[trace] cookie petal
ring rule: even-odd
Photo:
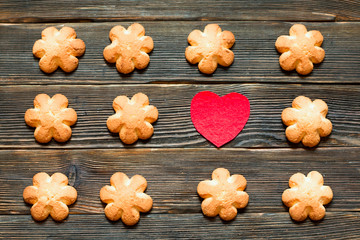
[[[124,209],[124,211],[121,217],[122,221],[127,225],[132,226],[130,225],[134,225],[139,221],[140,217],[140,214],[138,210],[134,208],[127,208],[129,209]]]
[[[139,211],[143,212],[147,212],[151,210],[153,203],[153,202],[152,198],[148,195],[144,193],[136,193],[136,198],[134,202],[134,204]]]
[[[200,42],[204,37],[203,33],[199,30],[193,30],[189,35],[187,41],[188,39],[188,43],[192,46],[197,46],[201,43]]]
[[[303,58],[299,60],[301,61],[296,65],[296,70],[299,74],[304,75],[306,75],[312,72],[313,68],[313,63],[307,58]]]
[[[59,31],[54,27],[49,27],[45,29],[42,32],[42,38],[45,42],[46,41],[50,39],[54,38],[54,37]]]
[[[51,177],[51,182],[59,184],[64,186],[68,185],[68,180],[67,176],[61,173],[54,173]]]
[[[109,35],[109,37],[111,41],[118,40],[119,42],[124,35],[124,31],[125,33],[126,29],[120,25],[118,25],[114,27],[110,30]]]
[[[69,209],[65,203],[58,201],[54,201],[52,204],[52,208],[50,212],[51,217],[56,221],[61,221],[65,219],[68,215],[69,213]]]
[[[46,205],[45,202],[41,201],[36,202],[31,208],[31,214],[33,218],[37,221],[42,221],[46,219],[49,215],[50,214],[50,210],[51,208]]]
[[[105,186],[101,188],[100,193],[100,197],[101,201],[108,204],[114,201],[114,197],[116,193],[115,187],[111,186]]]
[[[69,140],[72,134],[72,130],[71,129],[68,125],[62,123],[58,123],[54,128],[53,135],[54,139],[58,142],[65,142]]]
[[[70,42],[71,50],[71,55],[76,56],[78,57],[83,55],[85,52],[85,47],[86,49],[84,41],[80,39],[75,39]]]
[[[33,48],[33,52],[34,56],[38,57],[36,58],[41,58],[45,55],[45,51],[46,43],[44,40],[37,40],[34,44]]]
[[[187,47],[185,52],[185,56],[187,60],[188,61],[192,64],[196,64],[196,63],[200,62],[200,61],[203,57],[203,49],[200,47],[194,46],[190,46],[188,47]]]
[[[146,94],[140,93],[135,94],[132,98],[131,101],[136,103],[143,107],[146,107],[144,106],[149,105],[149,99]]]
[[[204,58],[199,62],[198,67],[201,72],[207,74],[211,74],[216,70],[217,66],[217,61],[215,61],[213,55],[209,55]]]
[[[234,206],[230,205],[229,206],[221,208],[220,212],[219,213],[219,214],[221,218],[222,219],[226,221],[229,221],[235,218],[237,214],[237,210]]]
[[[139,175],[134,175],[130,180],[129,188],[130,188],[137,192],[144,192],[147,187],[147,182],[145,178],[143,176]]]
[[[212,197],[208,198],[207,198],[202,202],[201,206],[203,214],[209,217],[214,217],[219,214],[220,210],[220,202],[216,200]]]
[[[320,31],[314,30],[310,31],[306,34],[309,38],[311,38],[315,40],[315,46],[320,47],[323,41],[323,36]]]
[[[115,114],[109,117],[107,121],[107,126],[110,132],[117,133],[119,133],[121,130],[123,126],[124,122],[121,114],[117,113],[119,114]]]
[[[34,136],[37,141],[41,143],[48,143],[52,138],[53,137],[51,132],[49,128],[47,128],[40,126],[35,129]]]
[[[148,122],[142,122],[136,126],[136,131],[138,138],[145,140],[146,139],[150,138],[153,134],[154,130],[152,125]]]
[[[235,38],[232,32],[228,31],[223,31],[221,35],[221,42],[223,47],[227,48],[231,48],[235,42]]]
[[[312,62],[316,64],[320,63],[324,60],[325,54],[325,53],[324,49],[315,46],[310,52],[310,58]]]
[[[122,209],[118,208],[114,203],[109,203],[105,208],[105,210],[104,211],[107,218],[112,221],[116,221],[120,219],[121,218],[123,213]]]
[[[318,221],[322,219],[323,217],[324,219],[325,213],[325,208],[319,203],[318,205],[314,206],[312,206],[312,208],[310,212],[309,213],[309,217],[314,221]]]
[[[291,188],[296,187],[304,183],[305,179],[305,175],[301,173],[295,173],[297,174],[292,175],[290,179],[289,180],[289,187]]]
[[[292,219],[296,221],[302,221],[306,219],[308,215],[308,211],[306,210],[306,206],[300,202],[299,202],[289,208],[289,213]]]
[[[249,195],[245,192],[241,191],[237,191],[236,194],[236,198],[233,203],[234,207],[239,208],[245,208],[247,206],[249,199]]]
[[[282,196],[282,200],[284,204],[288,207],[291,207],[296,203],[300,201],[299,198],[300,197],[297,191],[293,189],[287,189],[283,192]]]
[[[229,66],[233,63],[234,59],[234,54],[231,50],[224,48],[219,51],[219,52],[217,56],[218,63],[222,66],[228,67]]]
[[[287,51],[282,54],[279,59],[279,63],[282,69],[284,69],[286,71],[291,71],[295,69],[296,67],[296,62],[297,60],[294,55],[291,51]]]
[[[38,200],[38,188],[34,186],[29,186],[25,188],[23,192],[23,198],[25,202],[31,204],[35,204]]]
[[[115,42],[111,44],[104,48],[103,55],[104,59],[108,62],[111,63],[115,63],[121,54],[121,49],[117,46]]]
[[[300,117],[300,113],[298,109],[294,108],[287,108],[283,110],[281,117],[283,122],[286,126],[290,126],[295,124],[298,120]]]
[[[246,179],[242,175],[236,174],[233,175],[226,180],[238,191],[243,191],[246,187],[247,183]]]
[[[296,124],[295,124],[286,128],[285,134],[287,138],[290,142],[297,143],[298,143],[302,140],[305,133],[304,133],[302,129],[298,128]]]
[[[288,36],[283,35],[283,36],[278,37],[276,42],[275,45],[276,48],[278,52],[283,53],[284,53],[290,50],[291,45],[292,47],[293,42],[293,38],[292,38]]]
[[[217,184],[219,184],[215,181],[207,180],[200,182],[197,187],[197,192],[201,198],[208,198],[216,194],[217,190]]]
[[[68,105],[68,100],[65,95],[60,94],[56,94],[51,98],[50,105],[50,111],[51,111],[57,114],[59,111],[67,107]]]
[[[145,31],[144,27],[140,24],[139,23],[136,23],[132,24],[132,25],[128,27],[127,31],[130,31],[130,33],[136,36],[141,37],[145,35]]]
[[[64,108],[66,109],[62,109],[58,114],[57,117],[61,119],[60,121],[65,124],[69,126],[71,126],[75,124],[77,120],[77,115],[75,110],[71,108]]]
[[[147,67],[150,61],[150,58],[148,54],[144,52],[141,52],[141,51],[136,55],[135,55],[133,59],[135,67],[138,69],[143,69]]]
[[[135,68],[133,61],[131,60],[130,56],[121,55],[116,61],[116,67],[119,72],[125,74],[131,73]]]
[[[312,101],[308,98],[304,96],[299,96],[295,98],[292,103],[292,107],[298,109],[305,108],[311,104],[312,104]]]
[[[143,108],[145,112],[145,118],[144,120],[150,123],[151,123],[155,122],[158,118],[158,110],[155,106],[149,105]]]
[[[116,191],[120,191],[124,188],[127,187],[130,183],[130,181],[127,175],[121,172],[115,172],[110,179],[110,184],[115,187]]]
[[[302,36],[306,34],[307,32],[307,30],[305,26],[301,24],[295,24],[290,28],[289,32],[291,37],[292,36]]]
[[[71,205],[72,204],[76,201],[77,197],[77,192],[75,188],[71,186],[64,186],[58,194],[57,192],[57,200],[61,201],[62,202],[67,205]]]
[[[43,72],[47,73],[51,73],[55,71],[58,67],[58,64],[52,56],[49,56],[45,54],[40,60],[39,63],[40,68]]]
[[[113,102],[113,107],[116,112],[118,112],[120,110],[124,109],[124,107],[128,104],[130,100],[125,96],[119,96],[115,98]]]
[[[314,132],[310,133],[307,132],[304,136],[302,140],[303,145],[307,146],[308,147],[313,147],[317,145],[320,141],[320,136],[318,132]]]
[[[47,173],[43,172],[40,172],[33,176],[33,185],[37,187],[40,187],[41,183],[44,182],[48,182],[50,181],[50,177]]]
[[[214,170],[212,174],[212,179],[217,181],[220,182],[226,182],[230,176],[230,172],[227,169],[223,168],[218,168]]]
[[[78,64],[79,60],[75,57],[71,55],[60,56],[60,64],[59,64],[62,70],[66,72],[71,72],[75,70],[78,66]]]
[[[204,34],[210,39],[216,39],[216,37],[217,37],[220,32],[221,34],[221,29],[219,25],[215,24],[209,24],[205,27],[204,32]]]
[[[25,114],[25,117],[24,117],[26,124],[32,127],[37,127],[41,124],[40,117],[40,111],[36,109],[28,109]]]
[[[49,106],[50,97],[46,94],[39,94],[35,97],[34,102],[35,109],[36,108],[46,109],[47,110]]]
[[[144,36],[139,39],[141,42],[141,46],[140,51],[142,51],[146,53],[148,53],[152,51],[154,47],[153,39],[151,37],[147,36]]]
[[[320,189],[321,193],[320,191],[320,203],[324,205],[325,205],[331,202],[333,197],[333,193],[331,188],[328,186],[322,186]]]
[[[70,27],[64,27],[60,30],[60,34],[58,36],[58,40],[62,40],[63,41],[67,39],[75,39],[76,37],[76,33],[74,29]]]

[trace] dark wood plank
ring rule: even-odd
[[[78,86],[63,85],[53,86],[8,86],[0,88],[0,108],[2,112],[0,116],[0,148],[123,148],[124,146],[120,140],[118,134],[113,134],[108,131],[106,124],[106,119],[114,113],[112,106],[113,99],[119,95],[133,96],[136,92],[142,92],[148,95],[151,103],[159,109],[159,119],[154,125],[155,132],[152,138],[146,141],[139,141],[134,145],[125,147],[129,148],[136,147],[154,148],[171,147],[204,147],[211,148],[215,147],[199,134],[193,126],[190,116],[190,106],[193,96],[198,92],[207,90],[212,91],[221,96],[233,92],[240,92],[249,98],[251,106],[251,112],[249,120],[242,132],[232,141],[223,147],[248,147],[252,148],[267,147],[298,147],[302,148],[302,144],[293,144],[287,141],[285,135],[285,127],[282,123],[281,118],[282,110],[291,106],[293,99],[299,95],[304,95],[313,99],[320,98],[327,102],[329,107],[328,117],[333,123],[333,131],[330,136],[321,140],[319,147],[340,146],[360,146],[360,85],[320,85],[312,84],[298,85],[240,84],[226,85],[222,84],[214,85],[150,85],[120,85]],[[78,115],[78,122],[73,128],[73,134],[71,140],[64,144],[53,141],[49,144],[38,144],[33,137],[34,129],[29,127],[25,124],[24,117],[26,110],[33,107],[33,100],[38,93],[46,93],[51,96],[57,93],[61,93],[68,97],[70,106],[76,110]]]
[[[68,0],[55,2],[51,0],[26,2],[19,0],[1,2],[0,22],[43,22],[66,21],[104,21],[127,20],[225,20],[274,20],[297,21],[324,21],[347,20],[360,20],[360,5],[359,1],[344,0],[334,0],[330,1],[324,0],[313,1],[309,0],[271,0],[267,1],[225,0],[218,0],[198,1],[184,0],[172,2],[161,0],[145,1],[147,0],[135,1],[122,1],[110,0],[105,2],[101,2],[93,0],[73,1]]]
[[[266,214],[256,213],[252,214],[244,213],[237,217],[234,221],[227,223],[223,222],[218,218],[211,219],[203,217],[202,214],[154,214],[142,215],[139,224],[133,227],[126,227],[120,222],[111,223],[104,216],[98,215],[70,215],[64,223],[57,223],[49,219],[42,223],[37,223],[32,220],[30,216],[0,216],[0,226],[3,238],[8,239],[90,239],[143,239],[146,235],[146,239],[251,239],[255,238],[260,239],[360,239],[359,224],[360,213],[328,213],[325,219],[319,223],[308,221],[301,223],[295,223],[291,221],[287,213]]]
[[[360,212],[360,174],[358,170],[360,166],[360,148],[326,148],[313,151],[301,149],[272,149],[264,150],[224,149],[220,150],[202,149],[162,149],[88,150],[0,150],[0,157],[0,214],[29,214],[30,207],[24,203],[22,196],[23,189],[27,186],[32,184],[32,177],[37,173],[43,171],[48,173],[61,172],[69,176],[70,185],[74,186],[78,192],[78,201],[70,208],[71,214],[89,213],[102,214],[104,206],[99,199],[99,192],[102,186],[108,185],[112,174],[117,171],[125,172],[129,176],[141,173],[148,181],[147,193],[154,199],[154,206],[151,213],[170,213],[174,214],[191,213],[201,214],[201,200],[198,196],[196,190],[198,183],[203,180],[211,178],[212,171],[219,167],[227,168],[233,174],[242,174],[247,180],[248,184],[246,190],[250,197],[249,205],[244,209],[244,215],[248,213],[287,213],[287,208],[282,204],[281,197],[284,190],[288,188],[288,181],[292,174],[299,172],[306,174],[314,169],[323,174],[325,184],[331,187],[334,193],[334,198],[331,204],[327,206],[327,212],[336,212],[347,211]]]
[[[103,59],[102,52],[105,46],[109,44],[108,34],[111,28],[118,24],[129,25],[130,23],[82,23],[60,24],[0,24],[0,84],[113,84],[136,83],[165,83],[169,82],[188,83],[200,82],[204,83],[225,82],[260,82],[293,83],[360,83],[360,23],[305,23],[309,30],[319,29],[325,37],[323,47],[326,52],[326,57],[323,63],[316,65],[314,71],[306,77],[299,76],[295,71],[289,73],[281,70],[278,61],[279,55],[276,50],[274,44],[278,36],[287,34],[293,23],[273,22],[218,22],[223,29],[232,31],[236,38],[236,44],[232,49],[235,55],[235,61],[230,68],[219,67],[213,76],[205,76],[199,72],[196,65],[189,65],[184,56],[184,51],[188,45],[187,36],[194,29],[203,29],[209,22],[142,22],[146,29],[147,34],[153,38],[155,45],[154,50],[151,54],[151,61],[147,70],[137,71],[127,76],[119,74],[113,64],[109,64]],[[64,25],[74,27],[79,37],[85,41],[87,49],[85,55],[81,57],[79,67],[75,72],[68,74],[58,69],[54,74],[45,74],[39,68],[38,64],[39,60],[32,55],[32,47],[35,41],[41,37],[41,31],[48,26],[53,26],[60,28]]]

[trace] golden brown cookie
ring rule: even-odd
[[[323,205],[330,203],[333,197],[333,192],[329,186],[323,186],[324,181],[322,176],[318,171],[313,171],[308,173],[307,177],[301,173],[297,173],[292,176],[289,181],[290,190],[289,188],[283,192],[282,199],[283,203],[289,208],[289,212],[292,219],[296,221],[301,221],[305,220],[309,216],[313,220],[317,221],[322,219],[325,215],[325,209]]]
[[[243,190],[246,188],[247,182],[245,178],[241,175],[237,175],[237,174],[230,176],[230,172],[226,169],[222,168],[218,168],[212,172],[212,180],[207,180],[200,182],[197,188],[197,191],[200,197],[205,199],[204,200],[201,205],[204,215],[210,217],[214,217],[219,214],[221,219],[228,221],[234,219],[237,214],[237,208],[243,208],[247,206],[249,199],[249,195]]]
[[[116,67],[119,72],[125,74],[132,72],[135,68],[139,69],[143,69],[147,67],[150,61],[150,58],[148,54],[152,51],[154,46],[152,38],[148,36],[145,36],[145,30],[143,26],[137,23],[134,23],[126,29],[119,25],[112,28],[110,32],[109,37],[112,43],[105,48],[103,52],[103,55],[106,61],[110,63],[116,63]]]
[[[113,107],[116,113],[108,118],[107,123],[108,130],[114,133],[119,133],[120,139],[126,144],[131,144],[137,141],[138,138],[143,139],[147,139],[151,137],[154,131],[153,126],[150,124],[154,122],[158,119],[158,112],[157,108],[149,104],[149,99],[145,94],[141,93],[136,93],[130,101],[126,96],[119,96],[114,99],[113,103]]]
[[[25,202],[33,205],[31,208],[31,214],[35,221],[43,221],[48,217],[49,213],[53,219],[57,221],[61,221],[65,219],[69,214],[69,210],[67,205],[71,205],[76,201],[77,197],[77,192],[75,188],[71,186],[68,186],[68,178],[64,174],[60,173],[54,173],[51,177],[47,174],[43,172],[34,175],[33,180],[33,186],[29,186],[24,189],[23,196]]]
[[[147,212],[151,210],[153,202],[151,197],[143,192],[147,187],[147,182],[145,178],[140,175],[136,175],[129,179],[125,173],[118,172],[113,174],[110,180],[111,186],[105,186],[101,189],[100,193],[100,197],[101,201],[107,204],[105,208],[105,214],[108,219],[112,221],[116,221],[121,218],[124,224],[128,225],[132,225],[136,224],[139,220],[140,216],[140,212]]]
[[[68,99],[64,95],[60,94],[56,94],[51,98],[46,94],[40,94],[35,97],[34,102],[34,106],[35,108],[27,110],[25,114],[25,120],[26,124],[32,127],[36,128],[34,134],[36,140],[41,143],[46,143],[50,141],[53,137],[56,141],[61,142],[65,142],[71,137],[72,131],[70,127],[76,123],[77,119],[77,115],[74,109],[70,108],[67,108],[68,104]]]
[[[227,67],[231,65],[234,59],[234,53],[230,49],[235,42],[235,38],[231,31],[222,31],[218,24],[208,24],[205,28],[203,33],[199,30],[194,30],[190,33],[188,37],[188,41],[191,46],[187,47],[185,53],[186,60],[193,64],[199,63],[198,67],[201,72],[207,74],[212,74],[216,69],[218,64]]]
[[[285,125],[288,126],[286,130],[286,136],[288,140],[294,143],[299,143],[301,140],[303,144],[308,147],[313,147],[317,145],[320,141],[320,137],[324,137],[329,135],[332,130],[332,124],[329,120],[325,118],[327,114],[328,110],[328,106],[323,100],[317,99],[312,102],[308,97],[300,96],[295,98],[292,104],[292,108],[286,108],[282,113],[282,120]]]
[[[36,41],[33,47],[33,53],[36,57],[40,58],[39,65],[41,70],[47,73],[53,72],[60,66],[61,69],[66,72],[72,72],[77,68],[78,64],[78,57],[83,55],[85,51],[85,43],[80,39],[76,39],[76,33],[74,29],[69,27],[64,27],[59,31],[54,27],[48,27],[42,31],[42,39]]]
[[[308,32],[305,26],[301,24],[294,24],[290,29],[290,36],[285,36],[285,35],[278,37],[278,38],[275,44],[277,51],[282,54],[279,59],[280,66],[287,71],[291,71],[295,69],[299,74],[306,75],[313,71],[313,63],[317,64],[322,62],[325,56],[325,51],[320,47],[323,41],[323,35],[318,31],[313,30]]]

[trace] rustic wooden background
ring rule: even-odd
[[[40,1],[0,0],[0,238],[58,239],[131,238],[163,239],[174,238],[214,238],[219,239],[242,238],[327,239],[360,239],[360,233],[360,1],[348,0],[282,0],[240,1],[218,0],[199,1],[187,0],[170,1],[160,0],[145,1],[92,0]],[[242,132],[232,141],[218,150],[197,133],[190,119],[190,102],[196,92],[207,90],[223,95],[234,91],[247,95],[251,104],[250,119]],[[139,224],[129,228],[120,221],[113,223],[106,219],[99,196],[100,187],[109,183],[109,179],[115,171],[122,171],[129,175],[142,174],[148,181],[148,194],[155,200],[152,212],[142,215]],[[32,176],[40,171],[65,173],[78,192],[78,200],[70,209],[70,216],[62,223],[56,223],[50,218],[41,223],[33,222],[30,213],[30,206],[23,202],[22,193],[24,188],[32,183]],[[196,192],[197,182],[209,178],[216,167],[226,167],[233,173],[243,174],[248,181],[249,204],[232,222],[222,222],[219,217],[209,218],[203,216],[200,207],[201,201]],[[40,93],[62,93],[68,97],[70,104],[78,113],[78,123],[74,126],[71,140],[64,144],[57,143],[39,144],[34,140],[33,129],[27,126],[23,119],[25,110],[32,107],[34,97]],[[300,144],[290,144],[285,137],[285,128],[281,121],[281,113],[298,94],[325,100],[329,107],[328,118],[333,122],[333,133],[313,149],[306,149]],[[321,221],[296,223],[290,219],[287,208],[281,203],[281,194],[287,187],[289,177],[296,172],[306,173],[316,169],[324,175],[325,183],[333,188],[334,199],[327,207],[327,216]],[[155,127],[155,134],[151,139],[128,146],[123,145],[116,134],[111,134],[106,127],[106,118],[113,114],[112,101],[118,95],[130,96],[141,91],[149,96],[151,104],[158,107],[160,115]],[[184,56],[187,36],[193,29],[202,29],[209,23],[218,23],[223,29],[232,31],[236,38],[234,64],[229,68],[219,67],[213,76],[204,76],[194,66],[187,63]],[[103,48],[110,43],[108,33],[113,26],[120,24],[126,26],[139,21],[154,40],[155,46],[149,67],[126,76],[118,73],[114,65],[106,63],[102,56]],[[52,74],[45,74],[38,68],[38,60],[32,56],[32,44],[40,38],[42,30],[49,26],[69,26],[75,29],[79,38],[86,42],[86,51],[76,71],[69,74],[59,70]],[[297,22],[303,23],[311,30],[320,30],[324,36],[325,61],[317,66],[309,76],[300,76],[295,72],[285,72],[280,69],[274,44],[278,36],[287,34],[290,27]]]

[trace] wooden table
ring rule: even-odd
[[[189,0],[171,1],[96,1],[92,0],[72,1],[12,1],[0,1],[0,218],[0,238],[99,239],[117,238],[156,239],[179,238],[212,238],[221,239],[238,238],[333,239],[337,238],[352,239],[360,238],[360,44],[360,2],[348,0],[297,0],[239,1],[219,0],[197,1]],[[190,102],[195,94],[205,90],[212,91],[220,95],[236,92],[246,95],[252,104],[250,118],[242,133],[219,150],[197,133],[190,119]],[[148,181],[147,193],[155,200],[151,213],[141,215],[141,220],[136,226],[126,227],[121,221],[111,222],[106,219],[99,196],[100,188],[109,183],[110,175],[120,170],[131,176],[141,173]],[[33,221],[30,212],[30,205],[25,204],[22,198],[23,189],[32,183],[32,176],[40,171],[65,173],[78,192],[78,200],[70,209],[70,216],[63,223],[56,223],[50,218],[40,223]],[[211,172],[217,167],[224,167],[235,173],[244,175],[248,181],[247,193],[251,196],[247,207],[239,212],[235,220],[223,223],[219,217],[211,218],[203,217],[196,189],[198,182],[211,177]],[[329,137],[322,139],[318,147],[311,149],[287,142],[280,114],[298,94],[325,100],[329,107],[328,118],[333,122],[333,131]],[[48,144],[38,144],[33,137],[34,130],[24,123],[24,112],[33,106],[33,98],[40,93],[54,94],[61,93],[67,96],[71,107],[77,111],[78,121],[74,127],[71,141],[61,144],[53,141]],[[324,175],[325,183],[333,189],[334,199],[326,208],[326,218],[319,222],[306,221],[301,223],[293,222],[281,200],[281,194],[288,186],[288,177],[297,172],[307,173],[315,169]],[[106,128],[106,119],[113,114],[112,101],[118,95],[130,96],[140,91],[148,95],[151,103],[159,109],[159,119],[154,125],[155,133],[151,139],[128,146],[123,145],[116,134],[111,134]],[[148,68],[125,76],[118,73],[114,65],[104,62],[102,51],[109,44],[108,33],[113,26],[120,24],[127,27],[134,22],[140,22],[154,41],[155,45]],[[232,49],[235,55],[234,64],[229,68],[219,67],[213,75],[205,76],[198,71],[197,66],[188,64],[184,56],[188,34],[194,29],[202,29],[209,23],[218,23],[223,29],[233,31],[237,41]],[[59,70],[52,74],[45,74],[39,69],[38,59],[32,56],[32,46],[41,35],[41,31],[48,26],[69,26],[75,29],[79,38],[86,42],[86,50],[77,70],[69,74]],[[285,72],[280,69],[274,44],[278,36],[287,35],[290,27],[297,22],[303,23],[311,30],[320,30],[324,37],[325,61],[316,66],[309,76],[301,76],[294,72]]]

